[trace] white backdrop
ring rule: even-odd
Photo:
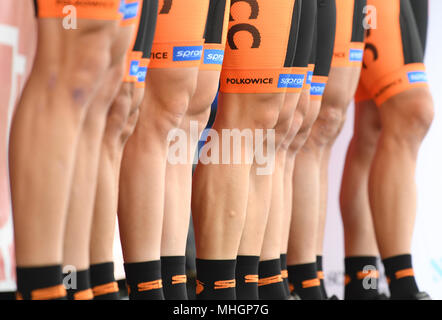
[[[419,156],[417,172],[418,198],[418,211],[412,251],[416,276],[421,289],[426,291],[436,299],[442,299],[442,179],[442,79],[438,77],[442,74],[442,49],[440,33],[442,26],[441,14],[442,10],[442,0],[430,0],[430,18],[426,62],[429,80],[434,97],[436,114],[433,124],[424,142]],[[354,110],[352,106],[348,115],[348,120],[333,150],[329,173],[328,213],[324,247],[325,257],[324,265],[327,289],[331,293],[343,297],[344,249],[343,234],[338,199],[342,173],[347,147],[352,134]],[[385,283],[381,283],[381,289],[385,287]]]

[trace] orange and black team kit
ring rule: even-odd
[[[161,0],[159,3],[157,24],[154,39],[149,68],[180,68],[199,67],[201,60],[203,50],[204,38],[204,34],[209,6],[210,0]]]
[[[84,0],[80,1],[76,0],[34,0],[35,7],[38,18],[64,18],[69,14],[74,12],[73,9],[75,9],[76,18],[82,19],[105,20],[122,20],[122,15],[120,11],[121,0]]]
[[[364,9],[367,4],[367,0],[336,0],[337,14],[336,34],[333,54],[332,67],[361,67],[362,63],[364,47]]]
[[[253,0],[249,1],[241,0],[239,1],[232,1],[230,11],[230,19],[228,29],[226,51],[221,76],[220,91],[226,93],[286,93],[292,71],[292,65],[296,50],[296,42],[299,23],[300,1],[290,0],[276,1]]]
[[[339,36],[337,33],[337,26],[340,22],[339,18],[343,18],[342,10],[342,3],[337,4],[340,1],[328,1],[318,0],[316,4],[317,8],[316,21],[314,28],[313,40],[308,62],[309,64],[308,68],[307,83],[311,86],[310,91],[310,100],[320,104],[327,83],[334,53],[336,40]],[[311,300],[320,299],[325,299],[321,290],[321,282],[317,271],[316,262],[313,263],[299,264],[294,265],[290,264],[286,267],[290,287],[290,291],[303,299]],[[346,5],[353,7],[353,1],[344,0]],[[285,273],[285,266],[282,266],[283,273]],[[301,24],[303,24],[303,16],[301,16]]]
[[[367,31],[365,46],[364,59],[360,82],[355,99],[356,101],[373,100],[379,107],[389,99],[409,89],[428,86],[425,67],[423,63],[428,15],[428,2],[424,0],[393,0],[389,1],[375,0],[368,0],[366,3],[376,8],[377,20],[368,19],[368,23],[372,26]]]
[[[134,33],[130,48],[126,56],[126,68],[124,82],[134,83],[137,88],[144,88],[146,75],[150,59],[151,51],[157,16],[158,0],[137,0],[133,1],[129,0],[121,0],[121,3],[119,11],[122,15],[121,26],[136,25],[137,29],[137,33]]]

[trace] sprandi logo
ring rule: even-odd
[[[205,50],[204,51],[204,63],[207,64],[215,64],[222,65],[224,57],[224,50],[214,49],[207,49]]]
[[[214,164],[227,165],[231,164],[238,165],[250,164],[257,163],[256,175],[270,175],[274,172],[275,156],[275,129],[265,129],[223,129],[219,131],[212,129],[205,129],[206,142],[198,152],[198,157],[194,158],[192,153],[195,149],[200,137],[197,121],[190,121],[189,132],[181,129],[175,129],[170,131],[167,138],[170,145],[168,156],[168,162],[173,165],[193,163],[194,164],[200,163],[203,165]]]
[[[359,49],[350,49],[350,52],[349,57],[350,61],[352,61],[359,62],[363,60],[363,50]]]
[[[304,83],[304,74],[281,74],[279,78],[278,84],[278,88],[302,88]]]
[[[422,71],[418,71],[414,72],[410,72],[407,74],[409,82],[412,83],[422,82],[426,82],[428,81],[426,73]]]
[[[64,5],[62,12],[64,16],[63,20],[62,21],[63,28],[69,30],[69,29],[73,29],[73,30],[77,29],[77,10],[75,6],[71,5],[66,5],[65,7]]]
[[[173,61],[197,61],[201,59],[203,48],[203,46],[181,46],[177,47],[174,47],[173,52]]]

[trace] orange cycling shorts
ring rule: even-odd
[[[124,80],[126,82],[130,82],[135,83],[136,88],[145,88],[145,80],[149,64],[152,44],[155,29],[158,7],[158,2],[155,0],[139,0],[141,5],[140,9],[139,20],[137,31],[134,35],[134,38],[126,59],[126,72]]]
[[[143,6],[143,0],[121,0],[120,12],[122,16],[121,22],[121,26],[135,26],[136,30],[133,33],[130,45],[128,51],[126,55],[126,66],[125,75],[123,79],[124,82],[137,82],[137,75],[133,66],[135,61],[138,67],[141,59],[142,52],[135,50],[134,46],[138,36],[141,35],[140,24]]]
[[[220,91],[226,93],[285,93],[290,83],[290,78],[293,71],[292,66],[296,48],[297,33],[299,21],[300,0],[280,0],[276,1],[260,0],[232,0],[228,29],[226,50],[221,75]]]
[[[121,20],[121,15],[119,12],[121,0],[34,0],[36,13],[39,18],[63,18],[71,14],[75,14],[77,18],[82,19],[109,20]]]
[[[333,57],[335,38],[336,40],[336,4],[335,0],[317,0],[317,15],[315,27],[313,43],[309,63],[314,66],[312,73],[310,70],[307,77],[310,85],[310,100],[314,101],[321,102],[327,83]]]
[[[372,99],[379,106],[396,95],[409,89],[428,86],[425,68],[423,61],[424,53],[423,42],[420,37],[415,15],[409,0],[367,0],[372,12],[367,12],[368,22],[372,24],[372,28],[367,31],[365,46],[364,58],[359,87],[354,100],[359,101]],[[377,19],[370,19],[370,15],[377,15]]]
[[[364,10],[367,0],[336,0],[336,33],[332,63],[332,67],[361,67],[362,63],[364,47],[364,30],[363,26],[364,14]]]
[[[209,6],[209,0],[159,0],[158,17],[151,55],[150,68],[171,68],[194,67],[199,67],[201,61],[203,49],[205,27]]]
[[[296,47],[295,56],[292,65],[292,71],[290,77],[287,78],[288,83],[287,88],[287,93],[299,93],[303,90],[310,90],[311,82],[314,68],[314,64],[309,64],[311,53],[313,46],[314,37],[316,25],[317,7],[317,0],[311,0],[309,1],[302,1],[299,15],[298,32],[298,36],[296,42]]]
[[[224,55],[224,51],[226,43],[229,18],[231,0],[210,0],[208,16],[207,15],[206,27],[204,37],[203,51],[201,61],[200,70],[204,70],[221,71]]]

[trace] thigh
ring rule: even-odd
[[[394,0],[390,1],[374,0],[368,0],[368,4],[376,7],[377,15],[376,27],[368,30],[367,34],[363,67],[361,75],[361,81],[365,89],[379,107],[391,98],[409,89],[427,87],[427,78],[423,61],[423,50],[418,28],[411,5],[409,0]]]

